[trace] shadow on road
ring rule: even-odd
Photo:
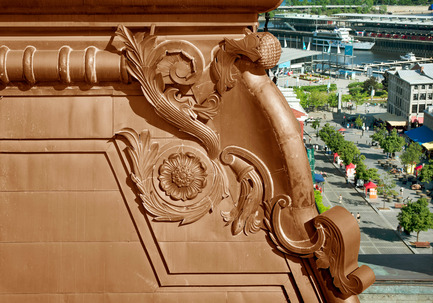
[[[397,280],[404,280],[408,279],[419,280],[433,280],[433,255],[429,254],[396,254],[391,257],[388,255],[359,255],[358,260],[363,263],[374,265],[383,266],[383,270],[376,272],[376,279],[390,279],[394,278]]]
[[[360,229],[362,233],[364,233],[369,237],[372,239],[384,240],[390,242],[401,242],[400,238],[398,237],[394,231],[389,229],[385,229],[382,227],[361,227]]]

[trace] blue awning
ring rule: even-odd
[[[325,182],[325,180],[321,174],[315,174],[315,181],[316,183],[320,183]]]
[[[433,141],[433,130],[432,130],[426,126],[422,126],[417,128],[404,132],[412,141],[416,142],[421,145],[425,143]]]

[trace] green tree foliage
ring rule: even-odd
[[[433,180],[433,160],[430,160],[428,164],[424,165],[420,172],[420,177],[422,182],[429,182]]]
[[[360,152],[356,145],[353,142],[344,140],[337,150],[340,157],[344,164],[347,165],[351,163],[356,162],[355,159],[356,159],[360,156]]]
[[[430,211],[428,207],[428,202],[424,197],[415,202],[410,202],[404,207],[401,210],[397,217],[399,223],[406,231],[410,232],[417,231],[417,243],[419,240],[419,233],[422,231],[426,231],[433,228],[433,215]]]
[[[330,104],[329,97],[327,93],[327,85],[319,85],[317,86],[312,86],[298,87],[294,88],[294,92],[296,93],[297,97],[300,101],[300,105],[306,110],[309,106],[317,107],[322,106],[326,104]],[[330,84],[330,92],[336,91],[337,87],[336,84]]]
[[[329,94],[327,102],[329,106],[333,107],[337,107],[338,105],[338,97],[336,93],[332,93],[330,94]]]
[[[319,214],[320,214],[326,211],[331,208],[330,206],[326,207],[323,203],[322,195],[320,191],[316,190],[314,190],[314,193],[315,201]]]
[[[388,132],[387,132],[386,128],[382,123],[382,126],[380,127],[376,127],[375,129],[375,133],[369,137],[374,141],[378,142],[381,147],[382,145],[384,140]]]
[[[363,91],[368,93],[369,94],[370,94],[372,89],[377,90],[379,86],[379,84],[376,77],[370,77],[370,78],[363,82]]]
[[[357,164],[360,159],[360,152],[356,145],[352,142],[345,140],[342,134],[341,134],[334,130],[327,122],[324,127],[319,131],[319,136],[325,143],[330,149],[338,153],[341,159],[345,165],[352,163]]]
[[[364,120],[360,117],[362,116],[358,115],[355,121],[355,125],[359,128],[361,128],[364,122]]]
[[[380,177],[376,168],[367,168],[363,161],[358,161],[356,168],[356,175],[357,179],[359,179],[363,180],[367,182],[371,180],[377,181],[381,178]],[[360,156],[365,158],[365,156]]]
[[[319,136],[331,150],[338,152],[339,148],[342,144],[345,141],[343,136],[334,129],[331,127],[329,123],[326,123],[324,127],[319,131]]]
[[[405,142],[404,138],[402,137],[398,134],[396,129],[393,129],[389,135],[385,137],[385,138],[380,146],[386,152],[391,154],[391,157],[393,157],[395,152],[397,152],[401,151],[402,147],[404,146]]]
[[[318,119],[317,119],[312,122],[312,126],[316,131],[317,136],[318,134],[318,130],[320,126],[320,120]]]
[[[406,149],[402,154],[400,158],[402,163],[405,164],[412,164],[417,163],[420,161],[422,154],[422,148],[418,143],[414,142],[412,142]]]
[[[308,101],[309,106],[313,106],[315,110],[319,107],[323,106],[327,103],[328,99],[328,97],[327,93],[322,91],[315,90],[310,93]]]

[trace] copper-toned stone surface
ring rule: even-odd
[[[0,302],[318,302],[358,302],[357,295],[374,282],[374,275],[370,268],[357,264],[360,237],[358,224],[346,210],[337,206],[319,216],[315,207],[311,176],[299,126],[283,96],[264,71],[276,64],[281,52],[277,39],[268,33],[257,33],[257,13],[279,6],[279,1],[184,1],[161,1],[106,1],[102,4],[91,1],[71,1],[62,10],[51,1],[1,2],[0,26],[5,34],[0,46],[0,296]]]

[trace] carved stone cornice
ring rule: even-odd
[[[209,1],[205,2],[198,0],[190,0],[185,4],[176,0],[144,0],[140,1],[126,0],[108,0],[104,1],[90,0],[71,0],[60,7],[56,5],[51,1],[28,1],[24,2],[20,1],[3,1],[0,4],[2,14],[20,13],[31,14],[79,14],[125,14],[129,13],[140,14],[165,14],[174,13],[178,15],[186,13],[208,14],[215,13],[220,14],[229,12],[232,13],[258,13],[272,10],[276,8],[281,4],[282,0],[256,0],[252,2],[247,0],[233,1],[229,0]]]

